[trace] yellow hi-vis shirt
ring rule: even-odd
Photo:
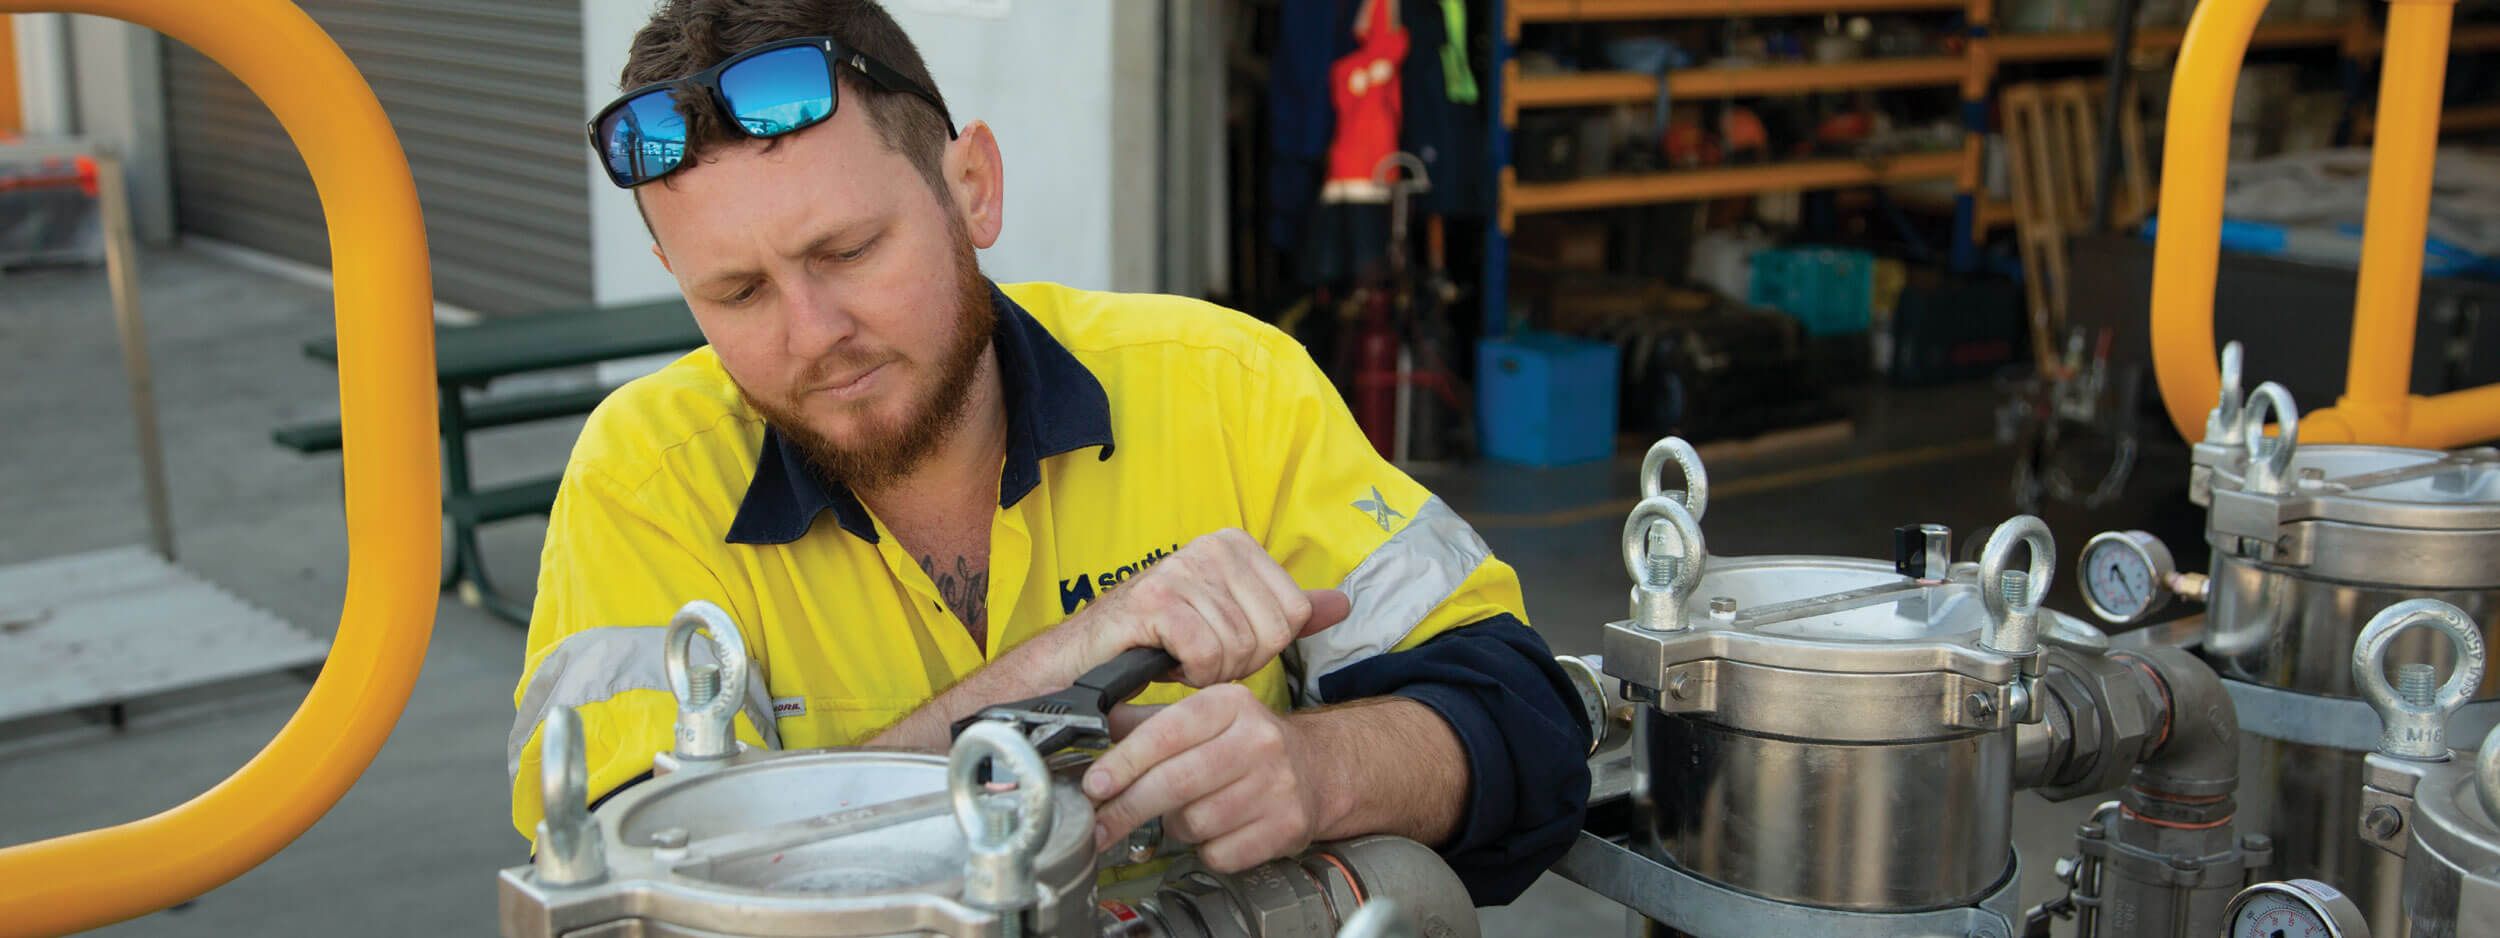
[[[1010,433],[990,538],[987,647],[977,646],[915,558],[844,488],[817,478],[744,401],[709,348],[616,390],[591,416],[571,455],[550,519],[508,751],[514,826],[529,837],[541,816],[538,725],[557,706],[580,713],[594,799],[650,771],[653,753],[671,748],[675,705],[662,672],[662,637],[675,610],[692,599],[712,600],[736,619],[755,667],[736,732],[747,744],[790,749],[858,745],[954,684],[1198,536],[1229,526],[1247,530],[1305,588],[1342,587],[1354,602],[1348,621],[1311,636],[1244,682],[1276,709],[1319,700],[1319,678],[1341,667],[1505,612],[1526,621],[1516,576],[1448,506],[1378,455],[1312,358],[1283,332],[1234,311],[1181,297],[1092,292],[1035,282],[993,292],[1000,320],[995,339]],[[1139,701],[1168,703],[1191,692],[1185,685],[1153,684]]]

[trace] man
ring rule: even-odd
[[[1133,646],[1167,648],[1181,666],[1114,717],[1117,742],[1081,780],[1098,807],[1099,846],[1158,816],[1217,870],[1238,870],[1331,838],[1390,832],[1437,846],[1484,905],[1510,901],[1567,846],[1585,808],[1587,729],[1543,642],[1524,625],[1517,578],[1449,508],[1375,454],[1310,356],[1278,330],[1195,300],[989,283],[974,256],[1001,234],[1004,165],[984,123],[954,127],[910,39],[869,0],[672,0],[637,34],[619,98],[590,128],[603,165],[637,197],[660,261],[676,278],[710,345],[614,393],[584,428],[553,509],[509,752],[516,826],[527,834],[539,818],[537,725],[556,706],[576,707],[585,722],[594,798],[648,776],[652,753],[669,747],[674,706],[657,665],[663,625],[684,601],[707,598],[731,612],[745,634],[761,685],[736,725],[750,745],[945,747],[951,723],[987,705],[1046,693]]]

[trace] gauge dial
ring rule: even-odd
[[[2095,536],[2086,544],[2080,558],[2079,582],[2087,603],[2098,617],[2114,624],[2132,624],[2163,607],[2171,597],[2168,581],[2176,569],[2168,548],[2146,531],[2108,531]]]
[[[2370,938],[2367,923],[2360,915],[2357,905],[2334,888],[2313,880],[2258,883],[2235,897],[2226,913],[2228,938]]]

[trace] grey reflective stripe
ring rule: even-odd
[[[670,694],[663,657],[667,626],[593,628],[568,636],[540,662],[521,701],[508,740],[508,775],[517,779],[524,747],[548,713],[557,706],[574,707],[609,699],[627,691],[648,689]],[[769,748],[780,748],[769,691],[752,666],[742,710]],[[690,642],[692,665],[719,664],[709,640]]]
[[[1346,665],[1387,651],[1405,639],[1490,556],[1490,549],[1475,531],[1437,496],[1417,509],[1407,524],[1358,564],[1338,586],[1352,599],[1352,611],[1343,623],[1293,643],[1302,663],[1300,692],[1303,699],[1320,700],[1319,680]]]

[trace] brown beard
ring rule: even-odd
[[[837,441],[809,427],[795,406],[769,405],[746,393],[747,400],[824,478],[858,491],[880,489],[905,477],[940,447],[959,427],[983,356],[990,348],[997,321],[991,298],[991,286],[980,270],[974,247],[960,225],[956,225],[954,260],[957,283],[956,333],[938,363],[936,388],[893,425],[865,427],[859,438]],[[847,364],[836,360],[810,372],[840,368]],[[815,387],[822,383],[811,379],[799,387]]]

